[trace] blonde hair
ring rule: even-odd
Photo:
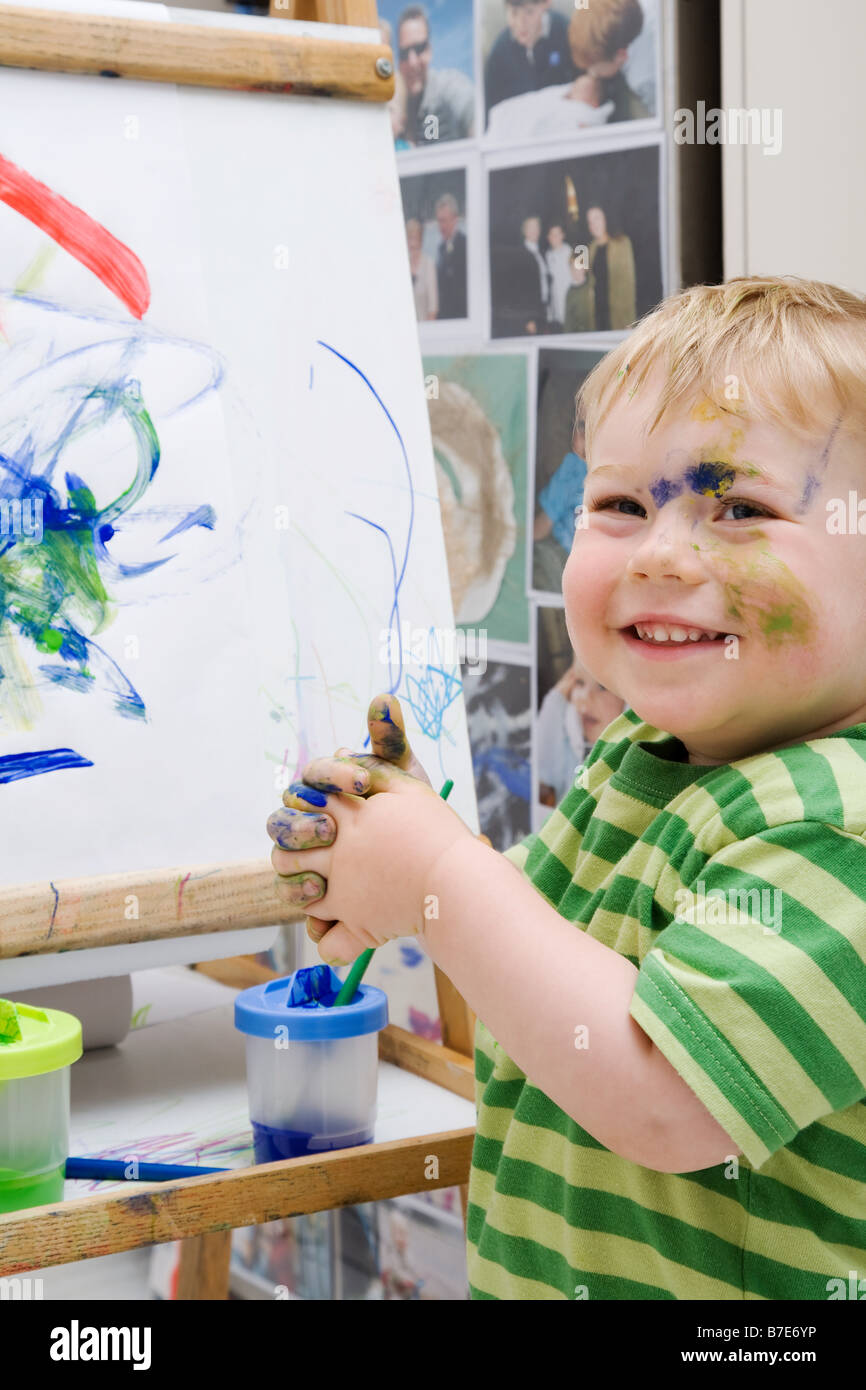
[[[587,8],[576,9],[570,20],[568,35],[573,59],[578,67],[587,69],[596,63],[612,60],[618,51],[629,46],[643,30],[644,16],[639,0],[594,0]]]
[[[587,455],[591,452],[594,434],[615,402],[633,396],[651,371],[660,366],[666,378],[647,432],[651,432],[669,409],[687,409],[704,397],[722,412],[773,422],[796,436],[816,437],[827,418],[836,417],[846,431],[866,431],[866,297],[826,283],[794,277],[739,277],[718,285],[696,285],[671,296],[639,322],[629,335],[591,370],[576,396],[576,410],[585,417]]]

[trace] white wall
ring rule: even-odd
[[[722,106],[781,110],[781,152],[764,155],[761,145],[724,145],[723,172],[725,278],[745,274],[796,274],[834,283],[866,293],[866,93],[866,2],[853,0],[722,0]]]

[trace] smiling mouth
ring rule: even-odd
[[[650,636],[642,636],[634,624],[620,630],[622,634],[642,643],[648,646],[666,648],[687,648],[693,646],[724,643],[726,634],[721,632],[713,635],[705,631],[699,636],[685,636],[679,639],[670,638],[663,640],[657,640]]]

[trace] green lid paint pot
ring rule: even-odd
[[[331,966],[324,964],[297,970],[293,975],[242,991],[235,1000],[235,1027],[245,1034],[248,1094],[256,1163],[265,1163],[373,1142],[376,1111],[378,1070],[378,1032],[388,1024],[387,995],[370,985],[359,986],[351,1003],[338,1007],[334,1003],[343,983]]]
[[[57,1203],[63,1200],[64,1172],[68,1151],[71,1065],[82,1056],[82,1031],[80,1021],[67,1012],[0,1000],[0,1214],[34,1206]]]

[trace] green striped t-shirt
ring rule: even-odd
[[[829,736],[717,766],[690,765],[682,742],[647,724],[628,708],[604,730],[569,793],[540,829],[507,854],[559,914],[633,962],[639,973],[629,1012],[743,1152],[736,1161],[682,1174],[660,1173],[620,1157],[598,1142],[526,1078],[478,1019],[475,1037],[477,1125],[469,1187],[467,1254],[470,1294],[478,1299],[845,1299],[866,1269],[866,723]]]

